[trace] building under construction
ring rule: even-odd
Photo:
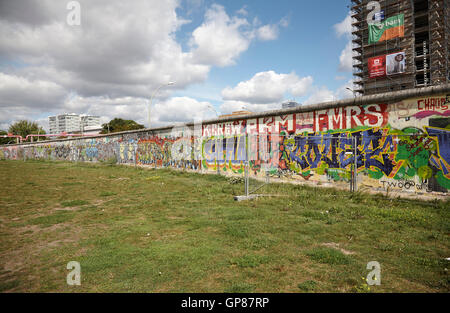
[[[352,0],[351,14],[352,20],[353,65],[354,73],[354,91],[362,95],[367,95],[386,92],[441,84],[450,82],[449,60],[450,44],[450,0],[382,0],[378,1],[362,0]]]

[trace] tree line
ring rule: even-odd
[[[36,122],[25,120],[20,120],[10,125],[7,131],[3,130],[0,130],[0,136],[5,135],[11,134],[16,135],[20,135],[25,140],[26,136],[32,134],[36,134],[45,135],[46,131]],[[100,134],[104,134],[132,130],[143,129],[144,125],[139,124],[132,120],[126,120],[119,118],[115,118],[109,122],[102,125],[102,129]],[[12,137],[0,137],[0,145],[16,143],[16,138]],[[51,139],[46,137],[40,137],[39,141],[42,140]],[[31,141],[31,137],[27,141]],[[38,139],[34,137],[35,141]],[[61,139],[66,137],[62,136]]]

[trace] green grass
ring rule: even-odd
[[[2,161],[0,165],[0,181],[2,188],[0,204],[0,292],[7,292],[449,292],[449,258],[450,203],[441,201],[424,202],[419,200],[393,199],[381,195],[353,194],[341,190],[285,184],[270,184],[258,192],[282,196],[261,198],[246,202],[234,202],[233,195],[243,195],[244,185],[238,180],[219,176],[168,170],[146,169],[112,165],[112,161],[98,164],[35,161]],[[366,269],[368,261],[378,261],[381,265],[382,282],[380,286],[366,286],[364,279],[370,271]],[[67,264],[70,260],[81,263],[81,286],[66,285]]]
[[[310,250],[305,254],[308,256],[313,260],[320,263],[332,264],[339,265],[344,264],[348,264],[351,262],[351,258],[349,256],[345,255],[340,251],[332,248],[319,247]]]
[[[303,282],[299,284],[298,283],[298,288],[303,291],[307,292],[311,292],[314,291],[317,285],[318,284],[314,281],[310,280]]]
[[[71,200],[69,201],[65,201],[61,203],[61,206],[64,207],[69,207],[80,206],[88,204],[90,202],[83,200]]]

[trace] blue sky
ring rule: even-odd
[[[249,18],[257,17],[266,23],[276,23],[286,17],[289,23],[287,27],[280,30],[279,36],[275,41],[257,42],[252,43],[249,49],[241,55],[236,65],[224,68],[213,68],[210,73],[208,81],[194,85],[187,89],[176,94],[180,95],[193,93],[198,96],[204,92],[205,96],[201,100],[214,101],[216,105],[220,103],[220,91],[227,86],[235,86],[241,81],[249,79],[256,73],[271,70],[280,73],[289,73],[293,71],[300,76],[312,75],[316,85],[326,87],[331,90],[341,87],[343,78],[347,80],[352,78],[351,72],[339,70],[339,57],[348,40],[344,37],[338,38],[333,26],[344,20],[348,13],[349,1],[322,0],[314,1],[294,1],[290,0],[270,1],[232,1],[205,1],[193,15],[186,15],[186,18],[192,18],[194,22],[181,29],[189,34],[198,25],[206,9],[213,3],[218,3],[224,6],[230,15],[244,7],[248,13]],[[185,14],[186,10],[179,10],[180,14]],[[297,97],[298,102],[306,97]],[[212,94],[216,94],[214,98],[209,98]],[[335,78],[340,76],[340,80]]]
[[[175,85],[162,87],[152,101],[151,125],[156,126],[191,121],[195,118],[213,118],[215,114],[210,107],[214,106],[219,113],[227,113],[245,108],[255,112],[279,108],[283,101],[294,99],[303,104],[314,103],[352,96],[346,88],[352,86],[349,5],[349,1],[322,0],[314,1],[263,0],[258,1],[226,0],[135,0],[125,3],[119,0],[79,0],[80,7],[78,12],[66,6],[69,1],[53,0],[1,1],[0,8],[0,129],[5,129],[13,122],[20,119],[36,120],[46,128],[47,116],[67,112],[101,115],[103,123],[115,117],[133,119],[147,126],[149,99],[157,88],[175,80]],[[81,16],[79,26],[68,23],[69,14]]]

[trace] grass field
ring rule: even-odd
[[[236,184],[222,176],[98,164],[33,161],[4,161],[0,162],[1,199],[0,206],[0,291],[7,292],[449,292],[449,258],[450,202],[389,199],[381,195],[351,194],[346,191],[275,183],[264,188],[264,193],[281,195],[245,202],[234,202],[232,195],[243,193],[243,184]],[[369,272],[365,267],[370,260],[381,263],[381,285],[368,287],[364,279]],[[81,263],[81,286],[66,285],[67,264],[70,260]]]

